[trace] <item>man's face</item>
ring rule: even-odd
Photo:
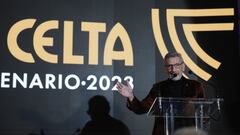
[[[169,57],[171,58],[166,59],[165,63],[165,67],[170,79],[173,80],[180,80],[182,76],[183,71],[185,70],[185,66],[184,64],[179,57]]]

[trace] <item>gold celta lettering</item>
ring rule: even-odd
[[[82,22],[82,31],[89,31],[89,64],[93,65],[97,65],[98,63],[98,53],[99,49],[98,49],[99,47],[98,42],[99,36],[99,32],[106,32],[106,24],[104,23],[85,22]]]
[[[133,66],[133,56],[132,45],[129,37],[127,32],[123,26],[119,23],[117,23],[112,29],[109,34],[106,41],[104,52],[104,64],[107,65],[112,65],[112,60],[125,60],[125,65],[129,66]],[[123,51],[113,51],[115,43],[118,38],[122,41],[123,49]]]
[[[64,24],[64,38],[63,43],[64,41],[63,50],[63,54],[64,52],[63,57],[64,55],[63,59],[63,63],[66,64],[83,64],[84,62],[84,56],[80,55],[74,55],[72,54],[73,46],[73,22],[71,21],[65,21]]]
[[[20,48],[17,42],[17,39],[20,33],[27,29],[28,29],[32,28],[37,19],[26,19],[24,20],[19,21],[13,25],[10,29],[8,33],[7,40],[8,48],[11,54],[17,59],[24,62],[29,63],[35,63],[35,61],[31,53],[25,51]]]
[[[125,65],[129,66],[133,66],[133,54],[131,41],[127,32],[125,28],[118,22],[110,31],[107,37],[103,54],[103,65],[112,65],[112,60],[125,60]],[[45,47],[54,47],[54,37],[48,37],[44,36],[46,32],[54,30],[59,30],[59,20],[49,20],[39,24],[36,28],[33,34],[33,48],[38,57],[47,63],[51,63],[56,64],[60,62],[58,53],[48,52]],[[7,40],[8,48],[11,54],[17,59],[23,62],[30,63],[34,63],[36,62],[32,54],[35,52],[27,52],[24,48],[24,44],[20,45],[18,43],[18,39],[25,34],[23,32],[28,29],[32,29],[37,20],[35,19],[24,19],[15,23],[10,29],[7,36]],[[81,22],[81,31],[89,33],[88,56],[88,64],[93,65],[99,65],[99,39],[100,33],[106,33],[106,23],[101,22]],[[63,24],[63,61],[62,59],[63,64],[84,64],[84,55],[73,55],[73,21],[64,21]],[[123,49],[122,51],[114,51],[115,42],[119,38],[122,43]]]
[[[58,61],[58,56],[55,54],[48,53],[44,48],[44,46],[53,46],[53,38],[47,37],[43,37],[43,36],[48,30],[57,29],[58,29],[58,21],[54,20],[50,20],[52,21],[48,21],[41,24],[36,28],[33,38],[33,43],[36,54],[43,60],[50,63],[57,63]]]

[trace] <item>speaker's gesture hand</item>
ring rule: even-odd
[[[121,84],[123,83],[117,82],[116,86],[117,85],[118,92],[123,96],[129,98],[130,101],[132,101],[134,97],[133,92],[133,90],[128,81],[126,81],[127,83],[127,85]]]

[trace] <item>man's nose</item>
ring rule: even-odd
[[[171,66],[170,69],[171,71],[175,71],[176,69],[176,67],[175,66]]]

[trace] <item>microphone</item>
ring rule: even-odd
[[[177,76],[177,75],[178,74],[174,73],[172,74],[173,78]]]
[[[170,73],[170,77],[171,79],[176,77],[178,75],[175,73]]]

